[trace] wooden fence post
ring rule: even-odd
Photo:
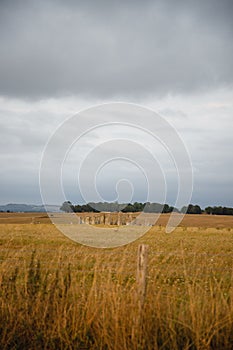
[[[144,304],[146,293],[146,277],[147,271],[148,251],[148,246],[144,244],[140,244],[138,248],[138,252],[137,269],[137,286],[138,292],[137,290],[138,296],[138,305],[140,310],[142,310]]]
[[[146,295],[146,281],[147,273],[148,251],[148,245],[142,244],[141,243],[138,247],[137,263],[136,286],[136,293],[135,297],[136,311],[133,328],[132,333],[132,339],[138,341],[139,341],[141,337],[142,317],[144,306]]]

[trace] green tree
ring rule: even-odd
[[[61,210],[68,213],[68,212],[72,212],[74,211],[74,207],[70,201],[65,201],[60,208],[60,210]]]
[[[184,206],[183,208],[182,206],[181,213],[194,214],[202,214],[202,210],[199,205],[197,205],[189,204],[188,207]]]
[[[210,206],[209,206],[205,208],[205,213],[211,215],[213,214],[213,208]]]

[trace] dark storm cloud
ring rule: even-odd
[[[106,98],[110,97],[141,96],[156,94],[179,93],[204,90],[223,86],[232,85],[233,79],[232,17],[233,13],[233,2],[229,0],[217,1],[159,1],[93,1],[20,1],[16,2],[0,1],[0,95],[28,98],[40,98],[73,94]]]

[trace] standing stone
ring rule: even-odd
[[[121,226],[121,215],[122,214],[118,213],[117,220],[117,225],[120,226]]]
[[[104,224],[104,215],[101,215],[100,218],[100,224]]]
[[[104,223],[105,225],[109,225],[109,220],[110,222],[109,217],[110,215],[109,214],[105,214],[104,217]]]
[[[128,221],[129,219],[129,224],[133,223],[132,222],[132,214],[129,214]]]

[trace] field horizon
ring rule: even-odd
[[[1,286],[0,299],[0,346],[2,350],[21,349],[135,350],[174,349],[198,350],[233,349],[233,261],[232,257],[233,241],[233,226],[231,218],[206,215],[186,215],[183,222],[170,234],[165,233],[165,225],[169,215],[162,213],[160,224],[151,227],[145,235],[134,242],[114,249],[100,249],[84,246],[74,242],[63,235],[55,226],[51,224],[47,215],[0,213],[0,282]],[[136,273],[138,244],[146,244],[149,249],[146,282],[146,292],[144,308],[140,313],[140,323],[135,324],[138,314]]]
[[[186,214],[183,218],[179,226],[184,227],[201,227],[206,228],[210,227],[215,228],[229,228],[233,227],[233,217],[228,215],[219,215],[197,214]],[[50,224],[51,222],[49,216],[56,218],[62,217],[63,213],[40,213],[36,212],[24,213],[10,213],[4,212],[0,214],[0,225],[9,223],[16,224]],[[162,225],[160,226],[165,227],[171,214],[165,214],[161,213],[159,218],[155,225],[157,226]],[[77,216],[82,217],[90,217],[97,214],[89,213],[76,213]],[[125,214],[120,214],[123,215],[132,214],[136,217],[139,213],[129,213]],[[182,215],[180,214],[174,214],[177,215]]]

